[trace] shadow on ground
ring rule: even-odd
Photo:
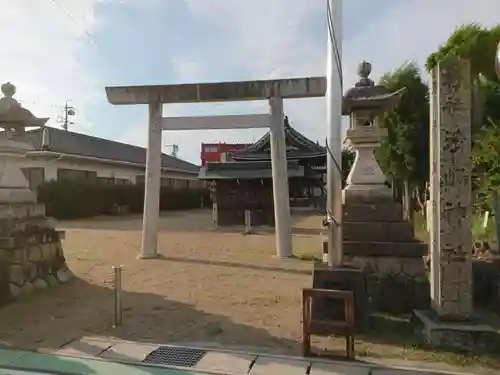
[[[310,275],[312,271],[302,269],[290,268],[267,266],[261,266],[254,264],[223,261],[206,260],[204,259],[187,258],[159,255],[157,260],[163,260],[171,262],[181,263],[186,264],[195,264],[211,266],[215,266],[247,269],[259,271],[280,272],[290,274],[306,275]]]
[[[0,320],[10,324],[0,326],[0,343],[9,347],[21,349],[38,350],[60,348],[67,343],[85,336],[110,336],[125,340],[158,343],[173,343],[211,342],[221,345],[245,347],[258,347],[262,351],[266,351],[293,354],[299,354],[300,346],[298,342],[272,336],[266,330],[235,322],[225,316],[206,313],[189,304],[173,301],[158,295],[123,291],[123,326],[113,329],[113,292],[111,288],[97,286],[80,279],[76,279],[46,293],[39,293],[0,309]],[[64,299],[57,296],[74,295],[71,306],[62,306]],[[47,307],[47,293],[53,294],[50,299],[54,305]],[[301,324],[299,317],[296,324]],[[130,319],[134,317],[132,325]]]

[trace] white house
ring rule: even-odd
[[[106,183],[125,184],[144,183],[146,152],[145,148],[50,127],[44,127],[12,135],[14,138],[32,145],[33,149],[23,162],[22,169],[30,183],[30,187],[34,189],[44,181],[67,179],[81,179]],[[162,154],[162,186],[169,186],[177,188],[194,188],[202,186],[202,182],[198,178],[199,166],[166,154]]]

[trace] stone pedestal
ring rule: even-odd
[[[71,276],[64,257],[61,242],[64,237],[64,232],[55,230],[53,222],[45,216],[45,206],[36,204],[15,204],[11,205],[0,205],[0,307],[20,297],[38,290],[43,290],[69,280]]]
[[[345,263],[360,269],[366,282],[366,292],[370,302],[371,309],[394,314],[409,313],[416,309],[426,309],[430,306],[429,283],[424,259],[429,247],[415,238],[412,223],[402,220],[402,208],[400,204],[379,201],[374,203],[344,204],[343,235],[343,250]],[[399,298],[387,298],[396,294]],[[324,249],[328,246],[324,243]]]

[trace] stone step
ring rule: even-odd
[[[393,203],[389,203],[385,204],[348,204],[343,206],[344,222],[368,222],[372,221],[377,222],[395,222],[402,221],[402,208],[401,204]]]
[[[412,223],[405,221],[396,221],[392,222],[344,222],[342,226],[343,241],[365,241],[388,242],[415,242],[414,229]]]
[[[380,242],[372,241],[368,242],[362,241],[343,241],[343,251],[346,256],[359,256],[376,257],[380,256],[399,257],[416,257],[428,255],[428,244],[416,240],[413,242]]]

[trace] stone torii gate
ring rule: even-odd
[[[229,82],[138,86],[106,87],[108,101],[114,105],[131,105],[144,104],[149,106],[149,117],[142,241],[139,257],[143,259],[158,257],[159,198],[161,177],[161,150],[163,130],[196,130],[219,129],[269,128],[271,139],[271,153],[277,256],[281,258],[293,256],[285,141],[283,105],[283,99],[322,97],[326,94],[326,77],[311,77],[289,79]],[[257,100],[269,100],[270,114],[180,117],[163,117],[163,104],[176,103],[191,103],[233,101],[254,101]]]

